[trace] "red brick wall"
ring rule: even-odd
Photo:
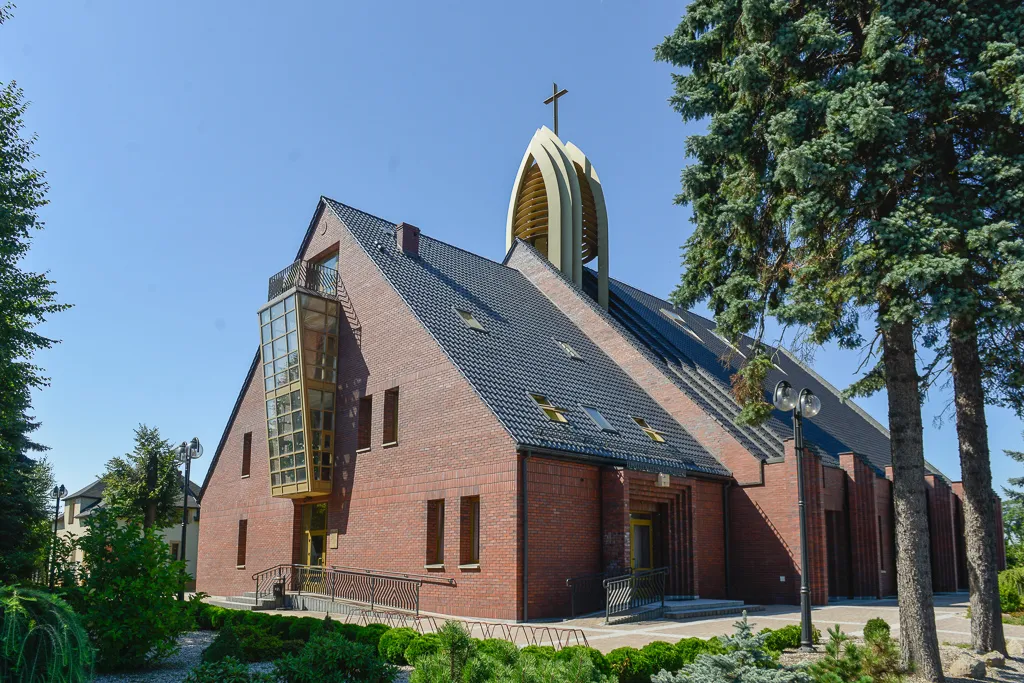
[[[951,592],[957,590],[955,527],[953,497],[953,493],[949,485],[940,477],[928,474],[925,478],[927,495],[933,582],[933,589],[937,592]]]
[[[597,466],[566,462],[531,456],[528,462],[527,496],[529,501],[528,514],[529,577],[528,586],[530,619],[566,616],[570,613],[569,591],[565,579],[601,572],[601,509],[600,472]]]
[[[892,495],[891,468],[886,468],[886,478],[875,478],[875,512],[880,521],[881,535],[879,542],[881,563],[880,592],[883,597],[896,595],[895,542],[895,536]]]
[[[751,602],[790,604],[799,603],[800,577],[800,546],[797,473],[791,439],[786,445],[786,456],[783,462],[764,465],[764,485],[737,486],[730,489],[730,597]],[[816,456],[809,454],[804,459],[805,484],[810,558],[810,585],[813,604],[825,604],[827,600],[827,562],[821,464]]]
[[[324,212],[304,256],[308,258],[338,246],[340,275],[361,328],[356,336],[342,318],[334,491],[329,499],[328,529],[339,531],[338,549],[327,549],[327,564],[425,574],[427,500],[443,498],[446,502],[444,570],[436,572],[437,578],[453,578],[458,585],[424,584],[421,593],[421,609],[469,616],[515,618],[519,615],[518,460],[512,439],[330,210]],[[255,571],[277,563],[298,560],[298,528],[291,501],[269,497],[267,445],[264,437],[262,373],[258,371],[231,432],[203,501],[199,589],[218,596],[252,589],[248,577]],[[481,568],[459,570],[461,496],[479,496],[481,509]],[[382,447],[384,390],[401,386],[398,445]],[[372,449],[356,454],[356,403],[363,394],[373,394]],[[242,516],[249,516],[249,551],[245,573],[234,569],[233,534],[225,534]],[[251,479],[239,482],[242,432],[254,432]]]
[[[721,483],[702,480],[693,480],[694,571],[695,576],[694,593],[703,598],[713,598],[720,599],[728,597],[726,581],[727,574],[725,548],[725,516],[723,507],[726,485]]]
[[[881,551],[878,535],[878,512],[876,508],[876,473],[859,457],[850,452],[840,456],[840,462],[848,479],[847,493],[851,572],[849,578],[851,591],[854,597],[880,597],[881,568]]]

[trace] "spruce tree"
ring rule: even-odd
[[[103,496],[105,505],[118,518],[142,524],[143,528],[169,526],[174,523],[175,516],[179,511],[177,497],[182,490],[182,478],[179,472],[175,451],[170,442],[161,437],[158,429],[140,425],[135,431],[135,449],[122,457],[115,457],[108,461],[103,478],[105,486]]]
[[[794,2],[698,0],[690,5],[677,30],[656,49],[656,57],[688,70],[676,77],[672,105],[688,120],[708,119],[708,133],[688,138],[686,148],[694,162],[683,171],[680,201],[693,207],[695,230],[684,246],[682,281],[672,297],[682,306],[708,300],[725,337],[753,331],[758,344],[734,382],[743,420],[757,422],[771,414],[763,383],[772,362],[760,341],[768,315],[801,329],[810,343],[837,342],[841,347],[878,349],[880,360],[853,389],[865,391],[886,387],[888,393],[897,535],[902,648],[905,659],[928,679],[942,679],[933,614],[925,496],[920,376],[915,358],[922,331],[944,330],[953,369],[966,488],[969,472],[978,529],[988,528],[991,487],[977,359],[995,338],[1020,325],[1022,235],[1019,184],[1024,168],[1024,60],[1019,44],[1024,20],[1018,3],[897,1]],[[1002,647],[1001,626],[984,616],[973,626],[975,646]],[[991,614],[994,598],[986,579],[971,594],[978,613]],[[973,538],[972,576],[994,570]],[[875,339],[861,338],[861,316],[869,316]]]
[[[31,392],[45,387],[49,382],[32,362],[34,352],[51,347],[56,342],[37,333],[33,329],[50,315],[67,308],[58,302],[47,275],[22,271],[20,264],[29,251],[32,232],[44,226],[37,213],[46,203],[47,186],[42,173],[31,166],[36,156],[32,149],[33,137],[25,137],[23,117],[27,107],[22,90],[14,82],[0,83],[0,502],[0,583],[29,577],[41,547],[47,542],[45,521],[52,518],[52,501],[49,497],[49,471],[30,455],[46,449],[32,440],[31,433],[40,426],[31,414]],[[11,17],[11,4],[0,4],[0,26]]]

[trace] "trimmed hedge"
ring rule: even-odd
[[[652,664],[645,654],[639,649],[631,647],[620,647],[609,652],[606,656],[607,661],[613,674],[618,676],[619,683],[649,683],[651,675],[658,672],[652,670]]]
[[[385,661],[399,665],[407,664],[405,652],[409,645],[419,634],[411,628],[392,628],[379,637],[378,652]]]
[[[661,641],[654,641],[644,646],[640,651],[648,661],[653,674],[665,670],[671,672],[675,672],[681,669],[684,665],[682,653],[673,645],[667,642]]]
[[[889,624],[883,618],[872,618],[866,624],[863,630],[863,636],[866,641],[871,642],[881,641],[889,638],[891,632]]]
[[[564,647],[556,653],[555,660],[569,662],[575,661],[577,657],[584,656],[590,659],[596,670],[605,675],[611,674],[611,668],[605,655],[595,648],[578,645]],[[515,646],[507,641],[498,641],[504,643]]]
[[[436,633],[426,633],[418,636],[411,641],[405,652],[406,661],[411,665],[415,666],[417,660],[425,656],[429,656],[440,651],[440,639]]]
[[[556,652],[553,646],[528,645],[521,650],[521,654],[531,655],[537,657],[538,659],[550,661],[555,659]]]

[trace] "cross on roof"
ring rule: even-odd
[[[553,104],[553,131],[556,137],[558,134],[558,99],[569,92],[566,89],[558,90],[556,83],[552,83],[552,95],[544,101],[544,104]]]

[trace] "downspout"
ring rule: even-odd
[[[522,480],[521,485],[523,529],[522,533],[523,541],[523,577],[522,581],[523,591],[522,603],[523,613],[523,622],[528,622],[528,524],[527,463],[529,456],[529,450],[523,453],[522,464]]]

